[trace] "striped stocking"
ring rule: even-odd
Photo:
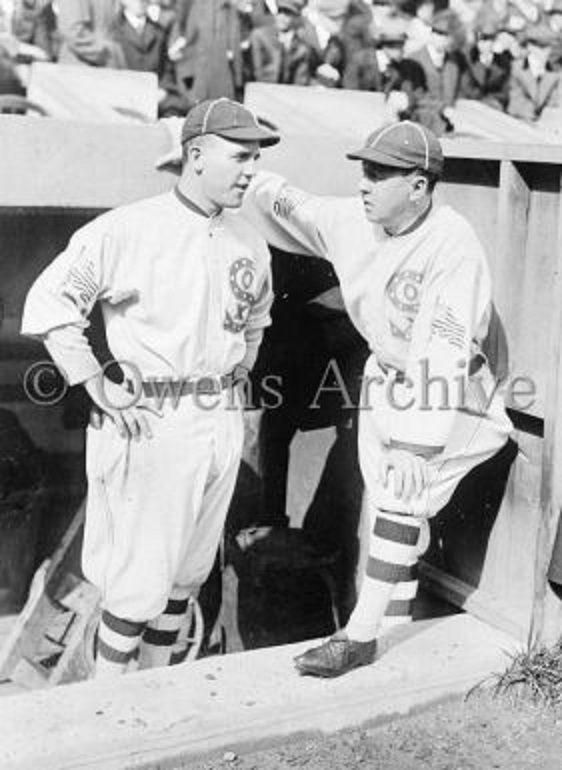
[[[172,653],[177,640],[179,631],[188,606],[188,600],[191,593],[190,589],[183,588],[175,586],[173,590],[164,612],[155,619],[148,623],[141,640],[139,654],[139,669],[161,667],[170,665]]]
[[[410,516],[392,513],[378,510],[370,539],[369,554],[366,571],[356,606],[346,626],[346,633],[349,638],[356,641],[369,641],[375,638],[382,626],[396,625],[411,618],[412,605],[417,589],[417,564],[419,552],[418,545],[421,525],[421,521]]]
[[[103,610],[98,631],[95,675],[96,679],[113,677],[125,673],[131,660],[135,657],[141,637],[146,625],[145,623],[128,621],[117,617],[106,610]]]

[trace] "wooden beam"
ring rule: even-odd
[[[173,174],[155,170],[155,160],[169,149],[171,141],[165,128],[160,125],[99,125],[50,119],[31,118],[0,115],[0,141],[3,151],[0,155],[0,179],[5,180],[0,188],[0,208],[40,209],[45,213],[52,209],[91,210],[107,209],[170,189],[176,179]]]
[[[460,608],[493,627],[506,633],[521,641],[526,641],[528,622],[527,614],[523,608],[517,609],[500,597],[493,594],[487,590],[472,586],[422,560],[420,564],[420,573],[424,586],[437,596]]]
[[[535,572],[534,599],[529,639],[530,643],[547,643],[559,637],[562,630],[562,616],[559,605],[552,610],[555,614],[554,623],[548,612],[549,594],[547,575],[557,529],[562,498],[562,231],[562,178],[561,174],[558,219],[557,248],[556,252],[557,260],[551,295],[548,299],[551,309],[550,335],[548,353],[549,362],[546,400],[545,429],[542,468],[540,511],[535,549]]]

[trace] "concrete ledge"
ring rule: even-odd
[[[0,767],[16,770],[87,770],[121,770],[128,768],[173,767],[174,762],[187,757],[303,732],[329,732],[363,723],[385,720],[443,699],[461,695],[493,671],[502,670],[517,644],[512,638],[465,614],[443,619],[419,622],[391,633],[383,640],[380,660],[372,666],[357,670],[336,681],[299,677],[293,669],[292,658],[311,643],[272,648],[207,659],[169,669],[132,674],[117,681],[105,683],[85,683],[5,698],[0,703]]]

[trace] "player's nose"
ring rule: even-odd
[[[364,176],[362,176],[359,182],[359,192],[362,194],[366,194],[371,191],[372,187],[372,185],[370,181]]]

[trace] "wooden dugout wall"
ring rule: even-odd
[[[562,147],[506,146],[496,143],[459,141],[446,143],[446,177],[438,195],[470,218],[487,249],[493,273],[497,306],[505,328],[510,351],[511,375],[533,378],[538,391],[533,408],[514,414],[518,454],[511,468],[503,500],[482,553],[475,553],[468,533],[478,531],[480,511],[466,512],[446,525],[459,534],[468,519],[467,537],[453,540],[455,552],[427,565],[425,575],[437,591],[482,618],[521,637],[553,638],[561,633],[562,619],[559,603],[547,586],[546,571],[558,518],[561,493],[559,476],[562,442],[560,425],[562,294],[560,271],[562,228]],[[3,241],[0,275],[5,320],[0,336],[2,406],[15,409],[36,442],[47,450],[60,449],[61,435],[56,429],[57,415],[18,400],[17,389],[25,364],[39,354],[16,337],[23,300],[30,282],[81,222],[99,211],[171,188],[173,175],[155,171],[154,160],[168,149],[169,140],[161,126],[99,126],[6,116],[0,120],[0,232]],[[318,193],[341,195],[355,192],[359,168],[344,157],[351,144],[340,138],[288,135],[278,147],[263,152],[263,165],[288,176],[293,182]],[[68,444],[79,452],[82,442],[75,435]]]

